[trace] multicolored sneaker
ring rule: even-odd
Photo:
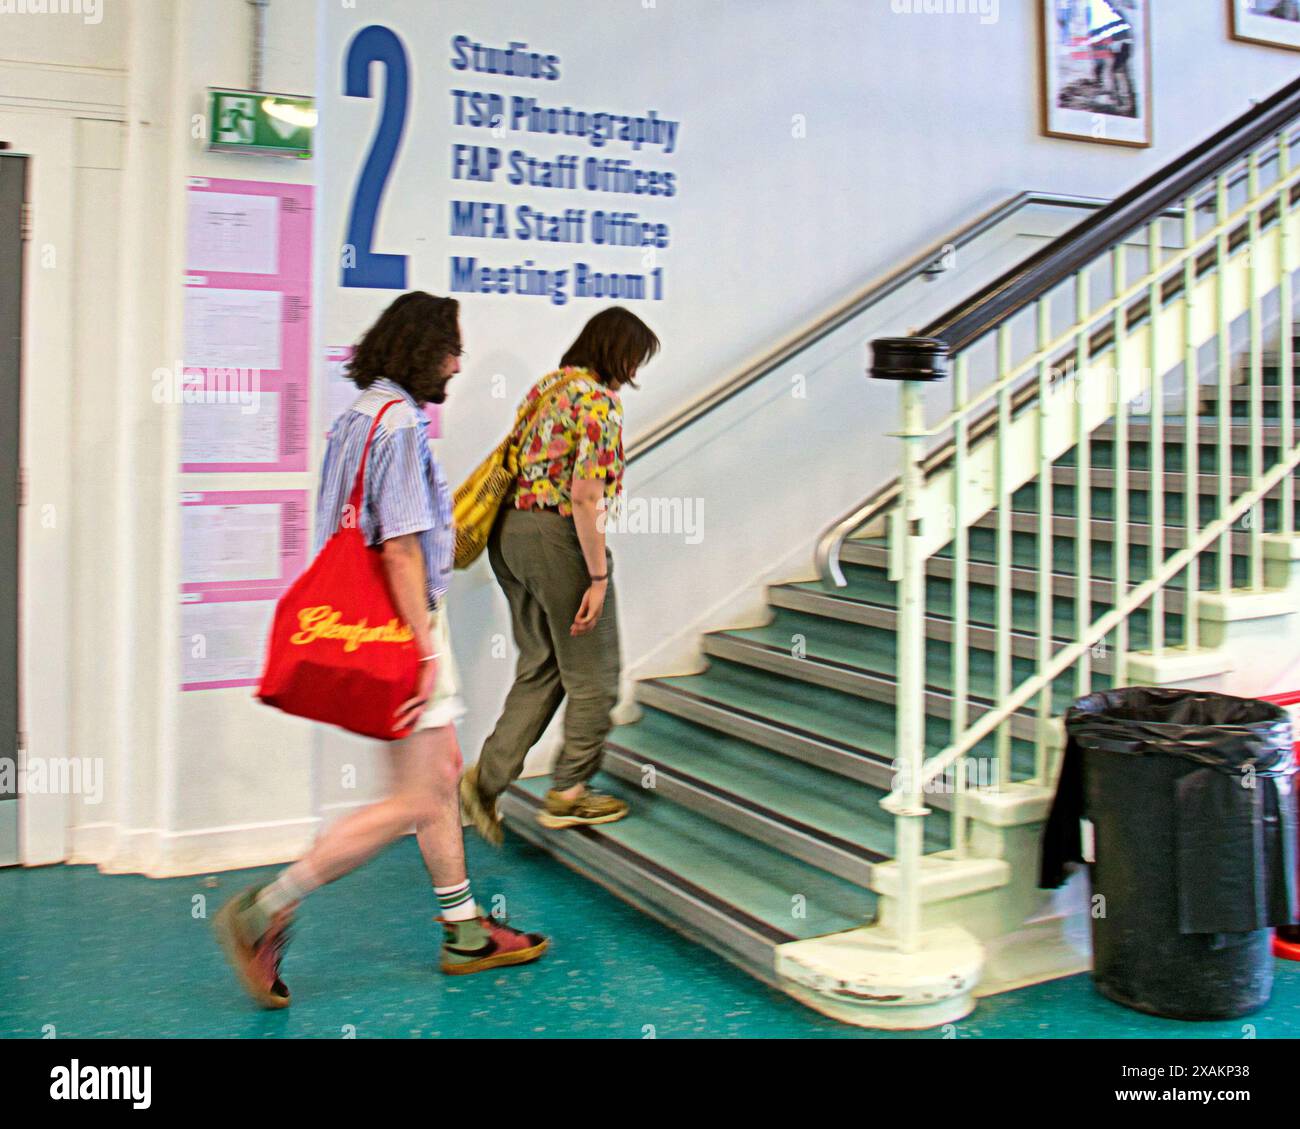
[[[628,814],[628,804],[621,799],[588,789],[575,799],[567,799],[553,789],[546,793],[543,809],[538,814],[538,824],[551,829],[560,829],[575,826],[604,824],[620,820]]]
[[[489,802],[483,797],[478,788],[478,767],[476,763],[466,771],[460,781],[459,792],[463,814],[482,838],[493,846],[501,846],[504,838],[502,823],[495,800]]]
[[[264,1009],[280,1009],[290,1005],[290,991],[280,977],[280,966],[291,935],[292,912],[286,910],[272,918],[268,926],[258,936],[252,923],[258,915],[252,906],[262,887],[254,885],[227,901],[213,918],[213,928],[231,966],[249,996]]]
[[[549,941],[540,934],[523,932],[510,927],[505,920],[487,915],[465,921],[449,922],[440,917],[435,919],[443,924],[444,938],[441,954],[441,972],[451,975],[469,974],[504,966],[528,963],[537,959],[548,949]]]

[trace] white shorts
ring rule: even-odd
[[[434,691],[425,709],[415,723],[414,730],[434,729],[453,724],[464,717],[466,710],[460,694],[460,685],[451,646],[446,613],[446,601],[444,597],[438,609],[430,611],[430,628],[436,660],[436,677]]]

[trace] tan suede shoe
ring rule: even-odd
[[[553,789],[545,795],[543,810],[538,815],[538,824],[551,829],[559,829],[573,826],[592,825],[614,822],[625,817],[629,810],[627,803],[620,799],[588,789],[575,799],[566,799]]]

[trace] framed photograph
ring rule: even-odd
[[[1043,131],[1049,136],[1109,144],[1145,147],[1152,145],[1151,0],[1040,0]]]
[[[1228,0],[1232,38],[1241,41],[1300,50],[1300,2],[1296,0]]]

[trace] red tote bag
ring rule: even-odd
[[[267,660],[257,695],[263,702],[294,715],[331,724],[365,736],[391,741],[407,736],[414,726],[393,730],[396,709],[415,694],[420,671],[413,632],[398,612],[389,593],[379,549],[368,547],[359,527],[366,461],[375,432],[385,412],[400,400],[392,400],[380,409],[369,431],[344,518],[317,557],[278,602],[270,636]]]

